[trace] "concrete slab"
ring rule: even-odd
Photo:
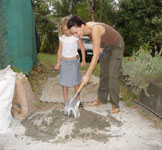
[[[42,94],[40,98],[41,101],[44,102],[49,102],[60,103],[64,102],[62,88],[58,83],[58,79],[59,77],[58,75],[55,77],[49,77],[47,82],[44,86]],[[89,102],[97,98],[97,92],[99,80],[99,77],[92,75],[89,83],[87,87],[86,85],[81,92],[81,100],[83,100],[85,102]],[[75,92],[73,87],[70,87],[68,92],[69,94],[69,95],[68,99],[72,99],[73,95],[74,97]],[[81,73],[84,74],[84,72]]]
[[[63,115],[63,105],[44,111],[35,113],[24,121],[13,120],[12,125],[6,133],[0,133],[0,150],[139,150],[143,149],[148,150],[162,150],[162,130],[158,129],[154,127],[152,122],[141,117],[138,112],[136,108],[126,106],[122,101],[120,104],[121,112],[112,116],[111,112],[111,104],[102,105],[97,107],[89,107],[85,105],[84,109],[80,109],[81,114],[80,118],[76,119],[67,117]]]

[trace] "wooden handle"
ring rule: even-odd
[[[71,101],[76,99],[80,93],[80,92],[84,85],[84,83],[82,82],[79,87],[77,91]]]
[[[84,83],[82,82],[79,87],[77,91],[77,93],[81,93],[80,92],[82,89],[84,85]]]

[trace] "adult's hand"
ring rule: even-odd
[[[83,85],[87,85],[89,81],[90,77],[90,76],[86,74],[82,77],[82,81],[81,82],[85,84]]]

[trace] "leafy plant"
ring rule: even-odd
[[[35,9],[34,14],[35,18],[35,22],[40,38],[41,42],[41,46],[40,51],[42,52],[53,53],[57,50],[58,46],[58,41],[57,26],[57,22],[52,11],[50,9],[50,5],[48,1],[44,0],[40,1],[41,0],[34,0],[35,4]]]
[[[120,99],[126,103],[128,107],[134,106],[133,105],[132,100],[136,98],[136,95],[132,92],[128,90],[128,88],[123,85],[121,85],[120,88]]]
[[[121,34],[124,38],[126,45],[125,55],[130,56],[128,55],[132,54],[130,50],[133,52],[133,48],[137,51],[142,44],[148,42],[152,47],[153,48],[158,45],[157,51],[161,45],[162,37],[162,32],[161,28],[162,20],[161,16],[162,10],[162,5],[161,0],[121,0],[119,8],[120,8],[117,12],[116,27]]]
[[[147,88],[149,82],[147,81],[156,80],[154,79],[162,80],[162,63],[161,52],[156,54],[155,57],[152,57],[149,50],[150,48],[151,47],[147,44],[144,44],[140,49],[139,51],[133,53],[132,57],[126,57],[123,61],[123,73],[125,76],[129,76],[127,82],[127,84],[132,85],[136,87],[134,92],[137,94],[143,89],[144,89],[146,94],[147,94],[146,88]]]

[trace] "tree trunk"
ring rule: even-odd
[[[95,8],[95,0],[90,0],[91,8],[91,21],[94,21]]]

